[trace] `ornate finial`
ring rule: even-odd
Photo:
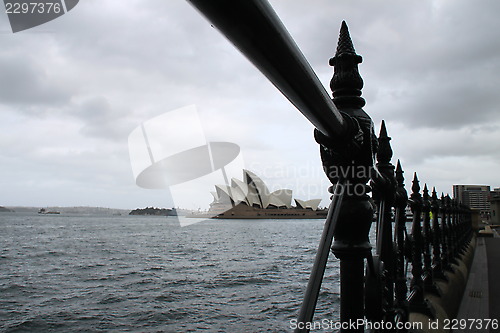
[[[358,64],[362,62],[362,57],[356,54],[348,30],[347,24],[343,20],[340,32],[336,53],[334,57],[330,59],[329,64],[334,67],[334,74],[331,80],[330,85],[333,95],[333,100],[338,108],[362,108],[365,104],[365,100],[361,97],[361,90],[363,86],[363,81],[358,71]]]
[[[385,120],[382,120],[381,124],[381,128],[379,133],[379,137],[383,137],[388,138],[387,129],[386,130]]]
[[[418,210],[420,211],[423,203],[421,194],[420,193],[420,189],[419,181],[417,175],[415,171],[414,176],[412,182],[412,188],[411,186],[412,194],[411,192],[409,203],[412,210],[413,211]]]
[[[379,163],[390,163],[393,153],[390,143],[391,138],[389,136],[388,138],[385,122],[383,119],[382,121],[380,133],[378,139],[379,146],[377,154],[377,159]]]
[[[414,176],[412,183],[412,192],[418,194],[420,190],[419,180],[418,179],[417,174],[415,171]]]
[[[404,175],[403,177],[404,172],[401,165],[400,161],[398,159],[395,174],[395,178],[397,186],[395,205],[397,207],[401,207],[403,211],[406,206],[407,206],[408,202],[408,196],[407,192],[405,188],[404,179]]]
[[[336,55],[339,55],[345,53],[350,53],[356,55],[355,51],[349,32],[347,25],[345,21],[342,21],[337,48],[336,51]]]
[[[437,209],[439,208],[438,204],[438,200],[437,193],[435,187],[433,187],[431,199],[433,209]]]
[[[429,192],[426,182],[424,185],[423,194],[422,199],[423,197],[423,205],[424,211],[427,211],[427,215],[431,208],[431,204]]]
[[[399,187],[404,187],[404,175],[403,177],[404,172],[402,169],[401,164],[399,159],[398,158],[395,174],[395,176]]]

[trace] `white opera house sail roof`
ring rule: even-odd
[[[295,208],[292,205],[292,190],[288,189],[282,189],[270,192],[264,181],[252,172],[247,170],[243,170],[243,181],[232,177],[230,185],[215,185],[215,191],[211,192],[214,198],[211,207],[219,206],[224,206],[233,207],[239,204],[243,204],[247,206],[264,209],[275,208],[282,208],[287,209]],[[317,210],[321,199],[303,200],[295,199],[296,208]]]

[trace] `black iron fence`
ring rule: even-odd
[[[332,100],[270,5],[264,0],[233,1],[229,0],[188,0],[210,20],[281,91],[316,128],[314,135],[318,143],[325,172],[331,183],[332,201],[298,320],[297,332],[308,332],[312,320],[330,249],[340,261],[341,285],[340,323],[391,323],[383,327],[398,332],[397,324],[455,316],[467,276],[467,267],[470,260],[472,232],[470,211],[443,194],[439,199],[435,189],[430,194],[426,184],[422,190],[416,174],[414,174],[410,196],[406,192],[402,167],[398,160],[396,168],[392,163],[392,151],[386,127],[383,122],[379,137],[375,135],[371,118],[362,108],[365,104],[362,94],[363,81],[357,69],[363,58],[356,54],[347,26],[343,21],[335,55],[329,62],[335,69],[330,84],[333,95]],[[368,237],[376,215],[377,240],[373,250]],[[341,331],[363,332],[365,325],[342,325]],[[411,217],[405,212],[408,205],[411,209]],[[406,227],[411,218],[411,230]]]
[[[425,183],[422,189],[416,172],[413,177],[410,195],[406,191],[403,167],[398,159],[396,167],[392,164],[392,150],[385,122],[382,123],[378,138],[374,133],[370,117],[361,109],[364,105],[364,100],[361,96],[362,80],[357,67],[363,58],[356,54],[345,21],[342,25],[336,54],[329,62],[335,69],[331,84],[334,102],[342,115],[357,133],[349,140],[327,136],[316,130],[315,137],[321,148],[321,155],[325,171],[332,184],[333,201],[318,254],[324,256],[325,244],[332,240],[325,236],[328,230],[335,237],[331,250],[340,261],[341,289],[340,327],[343,332],[362,332],[368,327],[376,327],[372,331],[407,331],[409,326],[404,323],[421,322],[428,328],[430,322],[439,323],[456,315],[467,278],[467,272],[471,257],[471,245],[472,236],[471,211],[443,193],[439,199],[434,187],[431,193]],[[324,267],[317,273],[317,259],[298,321],[304,324],[297,332],[308,332],[313,315]],[[376,243],[373,250],[368,240],[368,233],[373,224],[376,228]],[[407,215],[407,206],[412,212]]]
[[[461,279],[462,289],[467,277],[460,265],[467,266],[464,258],[473,236],[470,210],[444,194],[439,199],[435,189],[430,194],[426,183],[422,191],[416,172],[413,178],[410,197],[408,197],[404,182],[403,171],[399,160],[395,169],[387,152],[391,151],[389,140],[384,122],[378,140],[381,154],[377,154],[377,165],[386,178],[395,180],[397,185],[389,189],[384,184],[380,185],[373,181],[374,197],[377,209],[376,218],[377,238],[374,254],[368,257],[365,290],[365,309],[366,319],[372,322],[384,322],[395,331],[405,331],[408,326],[396,324],[417,320],[418,316],[411,318],[410,313],[421,314],[430,321],[445,317],[452,319],[456,314],[463,290],[457,290],[451,287],[457,283],[453,280]],[[406,215],[408,205],[411,209],[411,214]]]

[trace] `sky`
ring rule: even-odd
[[[205,178],[198,189],[185,184],[159,189],[148,189],[137,186],[129,146],[129,135],[143,124],[174,110],[189,106],[195,107],[205,140],[235,143],[240,150],[229,175],[241,179],[243,166],[260,176],[272,190],[287,188],[294,190],[294,198],[303,199],[323,198],[321,206],[328,206],[327,180],[322,172],[318,146],[313,137],[313,127],[284,96],[203,17],[184,0],[82,0],[74,9],[59,18],[28,30],[12,33],[6,13],[0,13],[0,196],[0,206],[95,206],[129,209],[150,206],[207,209],[213,185]],[[333,69],[327,62],[334,54],[342,19],[347,22],[356,52],[364,58],[358,69],[364,80],[363,96],[367,102],[364,109],[373,119],[377,131],[384,118],[394,153],[393,162],[400,158],[408,185],[415,171],[422,182],[440,192],[451,193],[453,184],[483,184],[499,188],[500,142],[500,2],[495,0],[422,0],[416,1],[384,0],[270,0],[271,4],[328,91]],[[181,138],[185,127],[169,131],[169,136]],[[213,172],[221,180],[222,170]]]

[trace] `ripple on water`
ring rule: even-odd
[[[289,320],[295,317],[301,302],[323,226],[321,221],[211,221],[182,228],[164,223],[165,219],[126,216],[109,218],[87,216],[31,217],[31,220],[14,214],[0,237],[3,249],[0,255],[0,261],[5,271],[0,277],[1,308],[3,317],[0,330],[7,332],[179,332],[280,332],[289,331]],[[338,277],[332,274],[324,279],[325,288],[320,295],[317,317],[335,316],[338,305]],[[335,270],[337,265],[333,260],[329,270]]]

